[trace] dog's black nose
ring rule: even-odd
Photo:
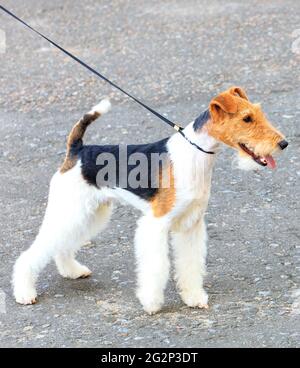
[[[283,151],[288,145],[288,142],[285,140],[283,140],[278,143],[278,144]]]

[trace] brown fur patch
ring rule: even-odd
[[[85,132],[88,126],[101,115],[99,112],[94,111],[93,113],[88,113],[83,116],[74,126],[71,131],[68,137],[67,144],[67,151],[65,159],[60,169],[60,173],[64,173],[68,171],[73,168],[76,164],[78,159],[77,155],[73,155],[71,154],[71,150],[72,144],[79,140],[83,138]]]
[[[78,158],[77,156],[73,156],[67,155],[60,169],[60,171],[62,174],[68,171],[74,167],[76,165]]]
[[[163,174],[160,170],[159,177],[159,189],[155,197],[151,199],[151,205],[154,217],[161,217],[165,215],[170,212],[175,202],[176,194],[172,164],[166,168],[169,172],[169,186],[165,189],[162,184],[163,178]]]

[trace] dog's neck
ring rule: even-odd
[[[201,198],[206,195],[209,195],[212,174],[216,156],[216,154],[208,154],[199,150],[185,139],[178,133],[170,138],[168,142],[168,149],[173,166],[176,183],[177,187],[182,189],[184,192],[184,197],[194,200],[196,198]],[[195,122],[192,122],[184,128],[184,133],[189,140],[205,150],[217,153],[220,143],[208,133],[204,123],[201,129],[195,131],[194,126]]]
[[[211,118],[209,110],[205,110],[198,118],[185,127],[184,131],[185,135],[189,138],[190,141],[195,143],[199,146],[206,151],[210,151],[217,152],[220,146],[220,142],[210,135],[207,128],[208,124],[211,122]],[[195,148],[192,146],[193,150]]]
[[[175,165],[179,165],[182,172],[187,172],[193,170],[203,170],[208,174],[213,168],[216,156],[216,154],[209,154],[201,151],[191,144],[178,133],[175,133],[169,140],[168,145],[172,160]],[[195,143],[200,147],[207,151],[212,151],[216,153],[218,152],[220,144],[217,140],[208,133],[206,126],[210,120],[209,118],[205,123],[203,123],[201,128],[195,130],[195,122],[192,122],[184,128],[184,133],[189,140]]]
[[[182,176],[186,178],[193,176],[190,181],[196,183],[198,180],[195,176],[199,177],[199,181],[203,182],[203,178],[209,183],[217,154],[208,154],[199,150],[185,139],[178,133],[175,133],[169,140],[168,144],[169,150],[173,164],[178,176],[179,180]],[[211,120],[209,113],[204,112],[194,121],[187,125],[184,129],[185,136],[191,141],[206,151],[211,151],[215,153],[219,152],[220,142],[209,134],[207,127]]]

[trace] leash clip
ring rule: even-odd
[[[181,129],[182,131],[182,127],[180,125],[176,124],[175,123],[173,127],[178,133]]]

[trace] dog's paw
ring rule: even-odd
[[[76,262],[76,263],[73,264],[72,267],[68,267],[67,269],[60,270],[60,274],[65,278],[74,279],[86,278],[90,276],[92,273],[92,271],[87,267]]]
[[[37,301],[37,294],[35,290],[33,289],[31,290],[27,290],[20,292],[16,292],[14,293],[16,302],[23,305],[31,305],[36,303]]]
[[[181,293],[181,297],[183,301],[187,306],[192,307],[197,307],[203,309],[208,309],[208,296],[206,292],[202,289],[197,289],[193,290],[190,290],[182,292]]]
[[[81,270],[78,274],[79,276],[75,278],[87,278],[91,276],[92,272],[89,268],[85,266],[81,266]]]
[[[149,295],[149,293],[142,293],[141,291],[137,291],[137,296],[143,307],[144,311],[148,313],[150,315],[152,315],[156,313],[161,310],[164,300],[163,296],[162,295],[158,296]]]
[[[160,311],[163,303],[151,302],[150,302],[146,304],[143,304],[143,307],[144,311],[150,315],[153,315]]]

